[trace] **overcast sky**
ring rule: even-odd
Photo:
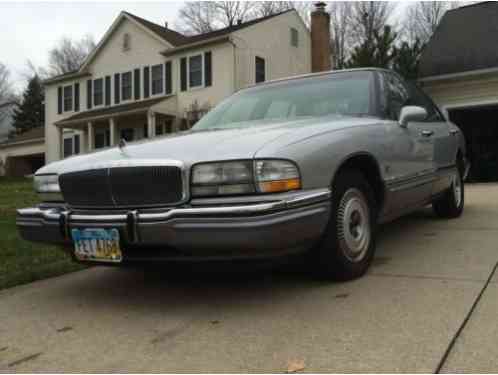
[[[30,60],[37,66],[47,66],[48,51],[64,35],[78,40],[87,34],[93,35],[97,43],[118,15],[121,10],[125,10],[162,25],[166,20],[173,27],[178,9],[182,6],[181,2],[137,2],[56,2],[35,2],[0,2],[0,61],[8,66],[11,72],[11,77],[17,89],[23,88],[25,84],[23,74],[28,71],[26,67],[26,60]]]
[[[30,60],[37,66],[47,66],[48,51],[65,35],[76,40],[80,39],[87,34],[91,34],[97,43],[118,15],[120,11],[124,10],[162,25],[166,20],[173,28],[175,24],[177,13],[183,2],[164,1],[158,2],[137,1],[133,2],[22,2],[4,2],[0,0],[0,61],[8,66],[11,72],[11,77],[16,89],[21,90],[25,85],[25,75],[28,71],[26,61]],[[394,17],[398,19],[406,4],[398,4]]]

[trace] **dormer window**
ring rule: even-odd
[[[126,33],[123,36],[122,50],[125,51],[127,51],[131,49],[131,45],[130,34]]]

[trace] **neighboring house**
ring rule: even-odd
[[[12,125],[13,119],[12,117],[14,109],[17,105],[15,102],[9,101],[7,102],[0,103],[0,143],[4,142],[8,139],[10,132],[14,129]]]
[[[126,12],[120,14],[78,71],[49,79],[44,82],[46,103],[45,116],[46,160],[50,162],[65,157],[115,145],[122,139],[132,141],[187,129],[206,112],[220,101],[241,88],[271,79],[311,72],[311,35],[295,9],[278,14],[250,21],[205,34],[193,36],[186,36]]]
[[[46,146],[44,140],[44,135],[45,131],[43,127],[38,127],[25,132],[10,139],[4,142],[0,143],[0,176],[6,175],[19,177],[32,174],[39,168],[45,164],[45,156]]]
[[[470,178],[475,181],[498,181],[498,49],[493,39],[498,35],[498,2],[484,2],[461,7],[447,12],[441,21],[423,53],[420,64],[420,83],[442,110],[444,114],[462,129],[466,137],[469,157],[472,164]]]

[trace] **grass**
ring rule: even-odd
[[[55,246],[33,243],[21,239],[16,228],[15,220],[17,208],[28,207],[37,203],[37,197],[32,188],[32,180],[24,178],[20,179],[13,179],[0,177],[0,289],[8,288],[13,286],[31,282],[37,280],[55,276],[81,269],[81,265],[74,263],[69,256]]]

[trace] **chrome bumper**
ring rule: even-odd
[[[149,210],[132,210],[113,213],[95,211],[73,211],[60,207],[39,207],[19,209],[17,213],[17,225],[22,237],[28,240],[60,244],[71,244],[70,232],[74,228],[118,228],[125,246],[158,246],[203,251],[211,249],[222,250],[234,249],[257,251],[283,249],[303,244],[319,238],[328,221],[330,205],[330,189],[319,189],[306,191],[281,194],[276,197],[262,196],[259,203],[249,200],[245,203],[227,199],[230,204],[222,205],[180,207],[153,211]]]

